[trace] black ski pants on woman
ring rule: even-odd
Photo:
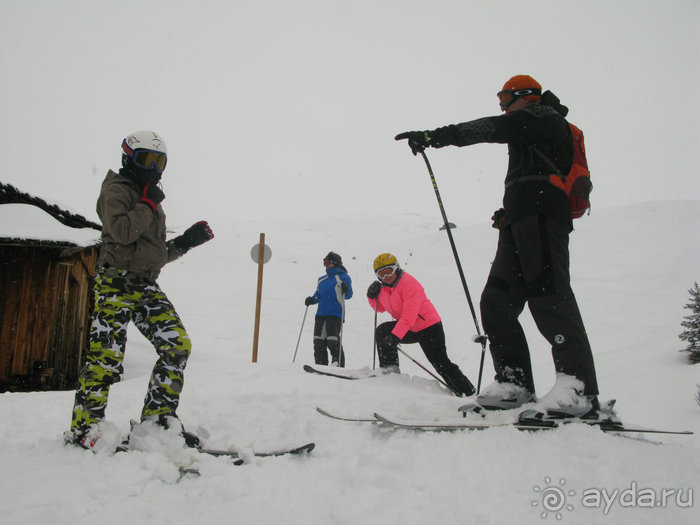
[[[418,332],[408,331],[400,342],[402,344],[418,343],[433,367],[443,377],[449,388],[459,395],[462,394],[468,396],[474,393],[475,389],[469,380],[455,363],[451,362],[446,351],[445,335],[442,322],[438,322]],[[398,348],[396,340],[390,335],[396,324],[396,320],[380,324],[377,328],[375,334],[377,342],[380,368],[394,367],[399,368]]]
[[[589,342],[574,294],[570,286],[569,263],[569,226],[547,215],[532,215],[515,222],[500,232],[497,250],[487,282],[481,297],[481,313],[485,331],[490,343],[490,349],[498,381],[516,383],[535,393],[529,349],[524,332],[518,318],[527,303],[538,329],[550,345],[556,372],[573,376],[584,382],[584,395],[598,395],[598,388],[594,362]]]

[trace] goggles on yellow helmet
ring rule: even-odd
[[[399,268],[398,264],[387,265],[376,270],[375,274],[379,280],[383,280],[389,278],[394,275]]]

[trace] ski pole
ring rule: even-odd
[[[487,337],[482,334],[465,278],[450,227],[432,168],[428,159],[424,151],[420,152],[424,160],[428,170],[444,223],[444,227],[447,233],[448,237],[455,260],[460,278],[477,332],[477,336],[474,341],[480,343],[482,347],[478,382],[477,389],[477,395],[480,391],[480,387],[483,369]]]
[[[376,329],[377,331],[377,316],[378,298],[375,298],[374,313],[374,320],[373,343],[373,370],[377,369],[376,368],[377,344]]]
[[[299,345],[304,325],[306,317],[309,307],[307,304],[304,314],[301,326],[299,335],[294,354],[293,358],[293,362],[294,364],[296,358]]]
[[[338,367],[344,367],[345,363],[342,344],[343,336],[343,331],[345,316],[345,297],[341,293],[341,308],[342,314],[339,335],[338,363]]]
[[[400,348],[397,345],[397,350],[412,361],[423,370],[447,388],[457,396],[461,398],[461,394],[455,391],[444,381],[435,374],[433,373],[420,363]]]
[[[487,339],[485,335],[478,335],[474,342],[480,342],[482,346],[482,350],[480,360],[480,364],[478,378],[476,395],[480,394],[480,389],[484,364],[486,341]],[[476,339],[481,339],[479,340]]]

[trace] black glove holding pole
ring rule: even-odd
[[[367,297],[370,299],[376,299],[378,296],[380,292],[381,287],[381,283],[378,281],[373,281],[368,288],[367,293]]]
[[[491,218],[492,222],[492,227],[496,229],[501,230],[505,222],[505,212],[504,208],[500,208],[494,212]]]
[[[412,152],[415,155],[424,151],[430,144],[431,137],[429,131],[412,131],[408,132],[404,132],[396,135],[395,140],[402,140],[407,139]]]

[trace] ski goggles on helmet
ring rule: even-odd
[[[398,263],[393,265],[385,266],[378,269],[375,273],[379,280],[383,280],[389,278],[395,274],[398,269]]]
[[[136,167],[146,169],[153,170],[159,173],[163,172],[167,163],[167,155],[164,153],[156,151],[144,149],[131,149],[126,142],[125,139],[122,145],[123,149],[132,160],[133,163]]]
[[[505,109],[511,105],[515,101],[517,97],[532,95],[537,96],[541,96],[541,89],[535,88],[524,88],[526,89],[512,90],[503,90],[497,93],[498,98],[500,106]]]

